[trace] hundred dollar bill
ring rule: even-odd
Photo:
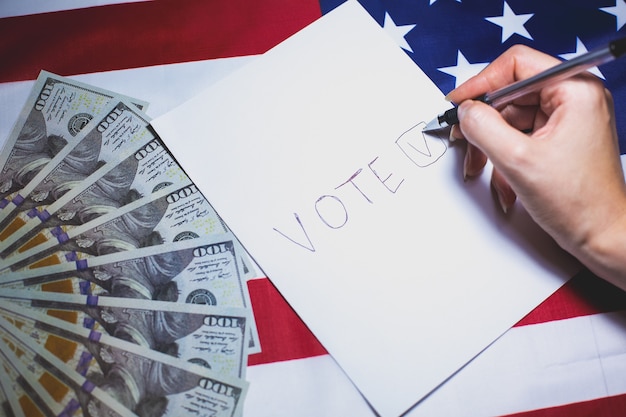
[[[94,119],[100,119],[108,103],[115,97],[122,97],[142,108],[146,106],[145,102],[82,83],[47,72],[42,70],[0,154],[0,213],[11,204],[17,204],[21,202],[20,190],[67,145],[75,143],[77,136],[82,129]]]
[[[27,349],[35,353],[38,358],[45,358],[44,370],[59,375],[61,380],[70,378],[81,386],[89,387],[92,395],[97,391],[111,397],[111,403],[117,403],[139,415],[159,417],[190,415],[224,417],[240,416],[248,386],[247,382],[241,379],[215,375],[210,369],[89,329],[46,315],[39,316],[34,326],[29,325],[24,309],[11,307],[15,320],[21,320],[19,329],[0,316],[0,324]],[[77,370],[50,352],[45,346],[56,343],[61,339],[75,343],[75,349],[82,352],[84,359]],[[98,404],[87,404],[87,411],[96,415]],[[28,361],[27,355],[23,355],[22,361]],[[1,302],[3,308],[10,303]]]
[[[101,411],[101,415],[113,417],[136,417],[135,413],[125,407],[106,392],[96,386],[75,370],[32,340],[28,340],[28,336],[23,333],[12,323],[1,316],[0,321],[0,327],[3,331],[0,341],[0,353],[5,359],[5,364],[15,369],[24,396],[28,396],[34,406],[46,416],[87,416],[94,415],[93,411]],[[28,416],[36,415],[30,406],[30,410],[24,410]]]
[[[135,300],[130,304],[128,299],[112,297],[85,296],[81,295],[5,289],[0,293],[1,297],[31,309],[27,318],[37,321],[42,315],[49,314],[103,333],[207,367],[219,375],[244,378],[247,364],[247,349],[249,333],[248,309],[176,303],[148,300]],[[58,309],[72,313],[67,315],[57,313]]]
[[[71,278],[76,280],[70,291],[75,293],[141,299],[145,299],[237,307],[250,307],[246,283],[242,278],[238,252],[242,249],[230,233],[221,235],[212,235],[104,255],[40,268],[26,269],[0,274],[1,292],[6,288],[29,288],[40,291],[56,288],[44,284]],[[60,284],[55,291],[62,291]]]
[[[13,212],[17,217],[4,233],[0,233],[0,256],[4,258],[16,251],[22,252],[36,245],[46,235],[36,236],[40,231],[61,226],[75,227],[118,209],[127,204],[162,188],[168,185],[181,184],[188,180],[187,176],[158,138],[155,137],[147,127],[147,121],[143,120],[141,128],[127,132],[131,135],[123,146],[127,151],[113,161],[102,166],[82,181],[68,184],[64,179],[58,182],[52,173],[33,190],[22,205],[16,207]],[[135,122],[133,115],[138,112],[130,109],[131,115],[122,118],[120,123]],[[219,223],[218,230],[222,230],[226,227]],[[119,127],[113,127],[112,132],[118,131]],[[93,136],[100,136],[99,132]],[[138,136],[142,140],[135,140]]]
[[[21,253],[15,253],[4,260],[3,266],[14,271],[25,267],[34,268],[92,257],[111,253],[124,251],[207,235],[215,232],[215,225],[221,224],[221,220],[198,189],[190,180],[183,185],[174,184],[135,201],[115,211],[73,228],[63,226],[52,229],[44,242]],[[220,233],[227,232],[221,229]]]
[[[140,299],[149,299],[185,303],[190,303],[252,309],[247,285],[243,275],[240,253],[244,250],[232,234],[210,235],[105,255],[33,269],[26,268],[0,275],[0,293],[8,288],[27,288],[33,291],[59,292]],[[250,322],[250,353],[258,353],[260,348],[256,323],[253,318]]]
[[[102,116],[94,120],[80,132],[73,146],[67,145],[27,184],[19,191],[19,201],[0,211],[0,240],[4,242],[18,231],[25,222],[39,213],[35,207],[44,208],[71,190],[81,185],[96,172],[100,172],[108,167],[116,165],[122,157],[139,146],[145,146],[153,137],[147,128],[149,122],[147,116],[134,106],[118,99],[112,99]]]

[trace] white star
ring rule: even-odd
[[[626,1],[622,0],[616,0],[616,5],[613,7],[607,7],[601,8],[599,9],[616,17],[616,31],[619,31],[626,23]]]
[[[396,25],[390,15],[386,12],[384,21],[383,28],[395,41],[399,46],[408,51],[413,52],[412,48],[410,46],[404,37],[410,31],[416,26],[415,24],[409,25],[402,25],[400,26]]]
[[[429,6],[430,5],[434,4],[437,0],[430,0]],[[456,0],[456,2],[460,3],[463,1],[459,0]]]
[[[498,17],[488,17],[484,19],[502,27],[502,38],[501,42],[503,43],[514,34],[518,34],[531,40],[533,39],[524,26],[524,24],[535,14],[526,14],[516,15],[505,1],[504,1],[503,15]]]
[[[584,44],[583,44],[579,38],[577,38],[576,43],[577,43],[576,48],[576,52],[558,55],[565,60],[569,60],[585,53],[588,51]],[[597,76],[603,79],[606,79],[597,67],[590,68],[588,71]]]
[[[479,72],[489,64],[487,63],[478,63],[470,64],[464,56],[460,50],[458,50],[457,55],[457,63],[455,66],[439,68],[437,69],[440,71],[453,76],[456,78],[455,83],[455,88],[460,85]]]

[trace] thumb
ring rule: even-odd
[[[480,149],[496,166],[505,163],[508,156],[519,154],[520,146],[525,146],[528,139],[524,134],[507,123],[497,110],[486,104],[478,101],[470,100],[466,100],[459,105],[458,110],[459,126],[465,138],[471,143]]]

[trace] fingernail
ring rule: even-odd
[[[472,152],[468,148],[465,155],[464,160],[463,171],[463,175],[464,181],[468,181],[468,167],[470,166],[471,162],[471,156]]]
[[[503,198],[500,193],[497,193],[498,197],[498,200],[503,213],[506,214],[507,214],[508,210],[508,208]]]
[[[509,208],[508,204],[507,204],[502,191],[493,181],[491,185],[496,195],[501,209],[504,214],[507,214]]]
[[[449,102],[451,101],[450,97],[450,93],[444,97],[445,100]]]
[[[458,125],[455,124],[450,128],[449,137],[450,142],[453,142],[458,139],[463,137],[463,136]]]
[[[456,137],[454,137],[453,132],[453,128],[451,128],[449,134],[449,142],[452,143],[455,141],[456,141]]]

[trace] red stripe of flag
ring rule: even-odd
[[[515,326],[528,325],[582,316],[615,311],[626,310],[626,293],[603,280],[594,276],[585,270],[574,277],[520,321]]]
[[[502,417],[620,417],[626,415],[626,394],[602,398],[594,400],[570,404],[562,406],[536,410],[520,413],[512,414]]]
[[[155,0],[150,2],[128,3],[0,19],[0,63],[0,82],[35,79],[42,68],[63,75],[69,75],[238,56],[263,53],[321,16],[320,4],[315,0],[265,0],[259,3],[246,0]]]
[[[268,279],[257,279],[247,282],[251,298],[254,315],[257,323],[262,353],[250,355],[248,361],[248,365],[255,365],[295,359],[299,359],[327,354],[325,349],[289,305]]]

